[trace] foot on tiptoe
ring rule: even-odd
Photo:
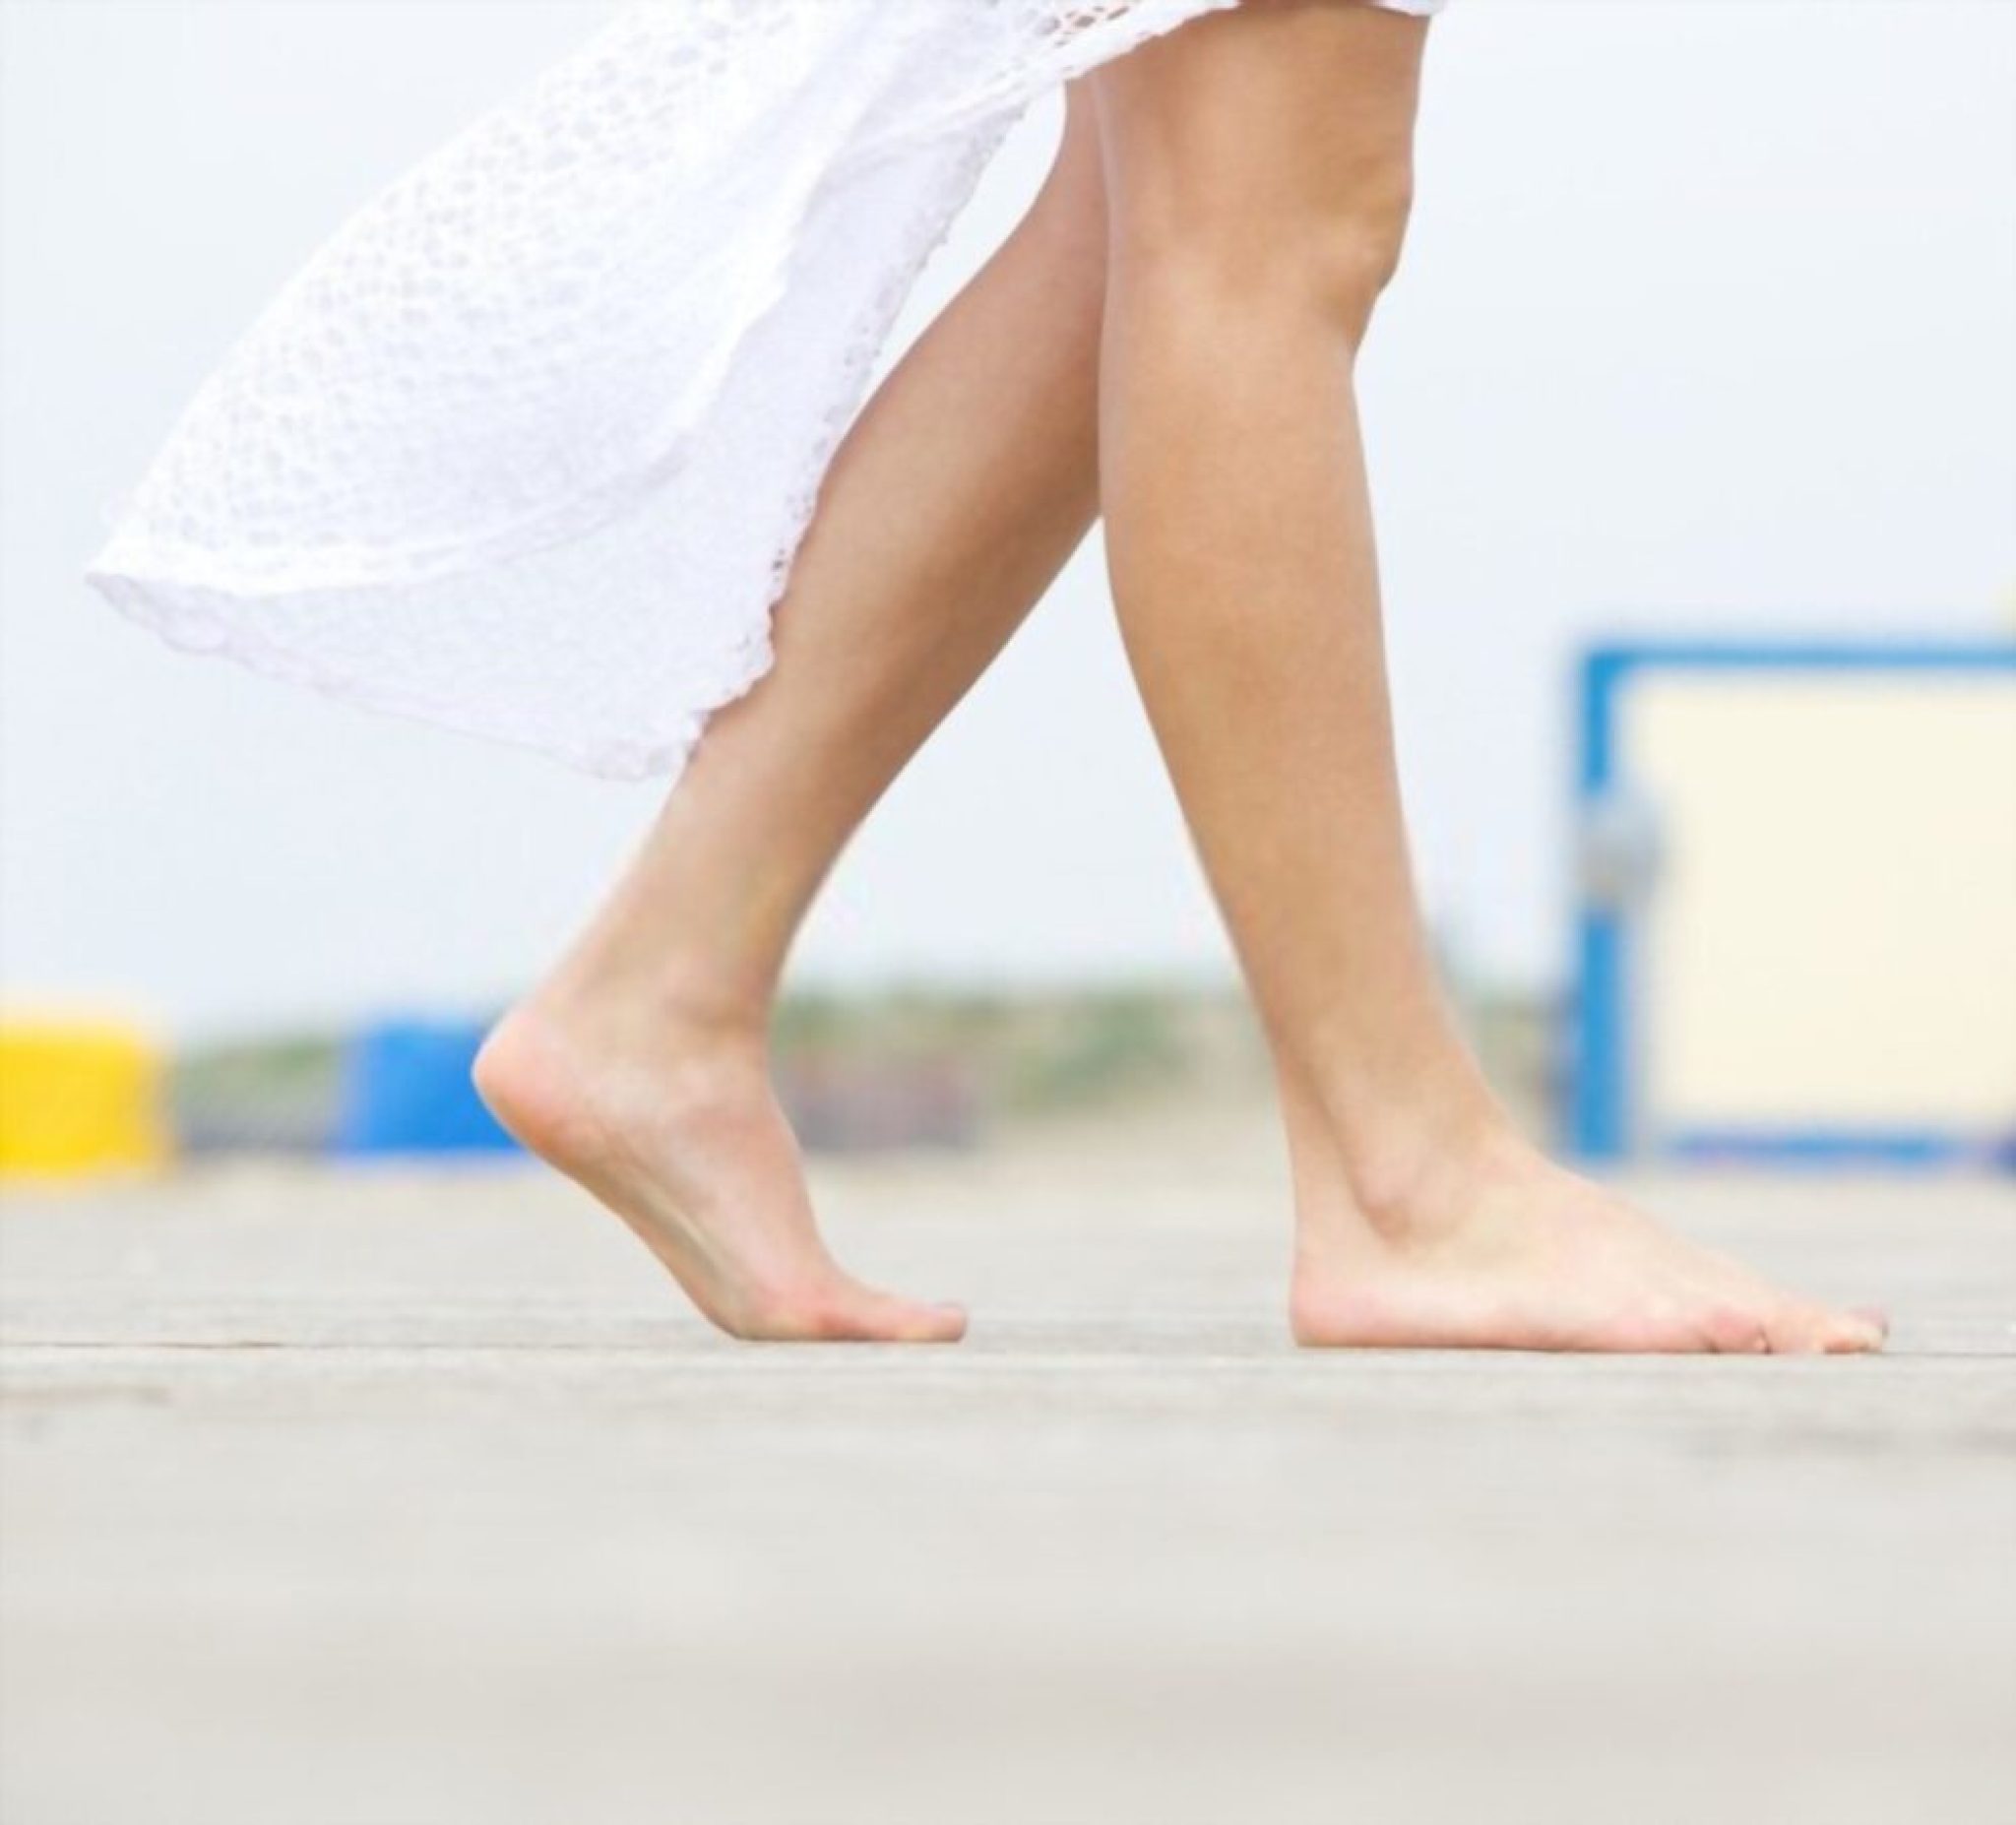
[[[635,1021],[600,1019],[596,1010],[549,991],[513,1011],[487,1038],[474,1067],[475,1086],[511,1134],[608,1207],[642,1238],[710,1320],[738,1338],[804,1341],[955,1342],[965,1333],[966,1315],[957,1307],[910,1300],[864,1286],[838,1267],[817,1232],[794,1138],[771,1088],[762,1035],[685,1032],[668,1020],[641,1038]]]

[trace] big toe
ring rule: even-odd
[[[968,1324],[967,1312],[956,1304],[915,1300],[860,1287],[834,1314],[837,1323],[830,1335],[861,1341],[900,1343],[956,1343],[964,1337]]]
[[[1882,1352],[1886,1343],[1889,1329],[1887,1318],[1879,1311],[1854,1309],[1828,1313],[1823,1335],[1825,1348],[1829,1353],[1865,1353]]]
[[[950,1302],[924,1302],[896,1299],[889,1302],[896,1329],[891,1334],[893,1341],[925,1344],[956,1344],[964,1339],[970,1320],[964,1307]]]
[[[1787,1301],[1773,1317],[1768,1326],[1772,1349],[1775,1353],[1858,1353],[1881,1349],[1885,1331],[1880,1322],[1867,1315],[1839,1311],[1801,1301]]]

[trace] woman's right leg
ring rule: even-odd
[[[1291,1305],[1296,1335],[1307,1344],[1620,1350],[1865,1350],[1881,1343],[1880,1324],[1790,1297],[1669,1235],[1606,1192],[1552,1165],[1519,1138],[1491,1096],[1444,1007],[1413,896],[1387,702],[1371,522],[1354,400],[1354,359],[1406,218],[1422,23],[1336,0],[1254,0],[1176,31],[1096,73],[1113,232],[1100,433],[1107,544],[1123,634],[1151,719],[1280,1062],[1295,1185],[1298,1246]]]
[[[491,1037],[476,1067],[480,1091],[512,1132],[624,1218],[716,1323],[740,1336],[949,1341],[963,1333],[963,1313],[877,1292],[841,1272],[817,1234],[793,1138],[769,1085],[767,1026],[788,948],[823,878],[865,813],[1001,648],[1081,540],[1097,512],[1097,379],[1105,256],[1102,179],[1089,96],[1072,94],[1057,164],[1021,226],[888,377],[837,454],[775,623],[775,666],[747,697],[717,714],[637,859],[571,953]]]

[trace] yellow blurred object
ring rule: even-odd
[[[0,1176],[36,1175],[69,1176],[161,1164],[171,1152],[164,1112],[164,1068],[160,1051],[141,1033],[108,1023],[36,1022],[0,1025]]]

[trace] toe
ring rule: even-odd
[[[1755,1353],[1769,1349],[1769,1342],[1763,1321],[1756,1312],[1735,1304],[1716,1304],[1707,1308],[1699,1322],[1699,1332],[1705,1348],[1719,1353]]]
[[[718,1319],[730,1334],[754,1342],[843,1343],[955,1342],[964,1332],[967,1318],[960,1308],[905,1299],[843,1278],[835,1282],[803,1284],[743,1293],[733,1312]]]
[[[960,1306],[914,1300],[865,1289],[835,1315],[831,1335],[864,1341],[899,1343],[956,1343],[965,1335],[968,1316]]]
[[[963,1307],[950,1303],[905,1303],[906,1316],[901,1342],[951,1344],[962,1341],[968,1329],[968,1314]]]
[[[1637,1314],[1620,1328],[1614,1340],[1606,1346],[1636,1353],[1667,1354],[1710,1353],[1722,1349],[1706,1316],[1689,1302],[1673,1299],[1649,1301]]]
[[[1841,1311],[1802,1302],[1789,1302],[1769,1326],[1772,1350],[1780,1353],[1825,1354],[1872,1353],[1882,1348],[1887,1328],[1878,1315]]]
[[[1821,1308],[1787,1299],[1774,1307],[1766,1317],[1765,1326],[1771,1352],[1780,1354],[1815,1354],[1824,1353],[1831,1315]]]
[[[1881,1352],[1887,1336],[1887,1324],[1880,1315],[1859,1311],[1841,1311],[1828,1314],[1822,1337],[1823,1348],[1830,1353],[1867,1353]]]

